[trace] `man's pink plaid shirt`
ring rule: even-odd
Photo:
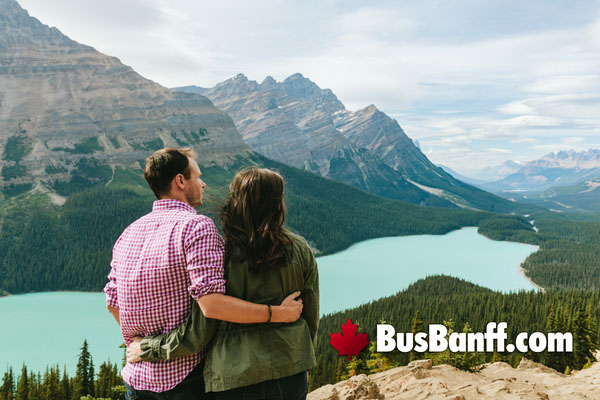
[[[105,288],[107,304],[119,309],[121,332],[126,344],[135,336],[146,336],[170,331],[185,321],[191,306],[191,301],[209,293],[224,293],[223,260],[224,242],[211,218],[197,214],[193,207],[180,201],[168,199],[155,201],[151,212],[133,223],[124,231],[114,246],[109,281]],[[200,361],[203,354],[199,353],[169,361],[129,363],[122,370],[123,379],[135,389],[162,392],[172,389],[184,379]]]

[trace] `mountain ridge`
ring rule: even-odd
[[[234,156],[247,154],[251,151],[242,140],[229,116],[216,108],[206,97],[173,91],[143,77],[114,57],[108,56],[68,38],[56,28],[50,28],[31,16],[13,0],[3,0],[0,4],[0,113],[0,167],[3,171],[0,186],[4,188],[16,185],[43,185],[51,188],[56,182],[65,182],[83,174],[84,164],[92,157],[97,164],[113,169],[116,165],[130,166],[145,158],[150,151],[166,146],[191,146],[197,150],[199,164],[228,163]],[[91,183],[96,178],[87,176]]]
[[[240,73],[210,88],[191,86],[173,88],[176,90],[201,94],[211,99],[216,106],[231,115],[245,141],[253,150],[275,160],[325,176],[381,196],[427,205],[481,209],[492,211],[511,211],[514,207],[509,202],[459,181],[431,163],[402,129],[396,120],[392,119],[373,105],[354,111],[349,111],[330,89],[323,89],[298,72],[279,82],[268,75],[260,84]]]
[[[595,181],[600,179],[600,149],[589,149],[585,151],[565,150],[549,153],[537,159],[525,163],[516,171],[497,181],[483,183],[478,186],[486,190],[505,196],[509,196],[519,201],[537,198],[541,199],[553,197],[558,193],[564,193],[569,191],[568,187],[572,188],[570,195],[561,200],[569,203],[581,205],[582,201],[573,195],[577,192],[576,186],[585,185],[586,181]],[[549,207],[562,208],[557,202]]]

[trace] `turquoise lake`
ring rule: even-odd
[[[359,243],[340,253],[318,258],[322,314],[343,310],[381,297],[391,295],[405,288],[412,282],[430,275],[443,274],[459,277],[480,285],[505,292],[536,289],[519,271],[519,264],[537,248],[533,246],[509,242],[492,241],[477,233],[476,228],[465,228],[443,235],[427,235],[381,238]],[[107,359],[120,365],[123,353],[119,346],[122,341],[118,326],[106,310],[103,293],[55,292],[11,296],[0,299],[0,374],[10,365],[19,372],[24,361],[30,370],[43,371],[48,364],[66,365],[69,373],[73,376],[82,341],[86,338],[96,367]]]

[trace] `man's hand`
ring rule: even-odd
[[[303,308],[302,299],[295,300],[301,293],[300,291],[296,291],[291,294],[285,298],[279,306],[272,307],[272,311],[271,322],[294,322],[299,319]]]
[[[127,358],[127,362],[134,363],[142,361],[140,356],[142,352],[141,347],[141,342],[143,338],[139,336],[133,337],[131,342],[127,348],[126,354]]]

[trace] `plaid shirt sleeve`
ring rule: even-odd
[[[192,284],[188,288],[190,295],[196,300],[200,297],[212,293],[225,293],[225,284],[223,263],[224,255],[224,241],[218,232],[215,224],[210,218],[204,217],[201,219],[196,219],[185,228],[184,235],[184,248],[188,273]]]
[[[111,263],[111,270],[108,276],[109,282],[105,285],[104,290],[106,298],[106,304],[114,308],[119,308],[118,304],[117,291],[116,275],[114,267],[114,254]],[[120,237],[116,242],[117,244],[120,240]]]

